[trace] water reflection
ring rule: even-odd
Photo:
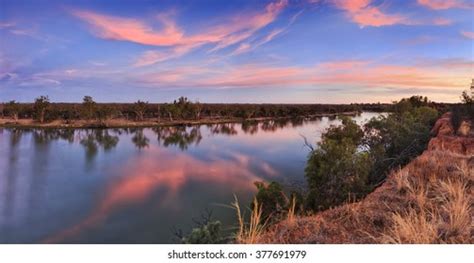
[[[334,123],[327,118],[317,119],[282,120],[233,124],[124,129],[4,129],[0,136],[0,186],[0,243],[35,243],[42,242],[65,243],[163,243],[172,242],[172,226],[186,226],[191,223],[191,218],[200,214],[205,208],[211,208],[226,227],[231,227],[235,222],[234,212],[214,204],[228,204],[236,193],[243,204],[248,204],[255,190],[253,182],[257,180],[276,180],[280,182],[305,182],[304,169],[307,153],[300,135],[305,135],[313,144],[325,128]]]
[[[202,185],[224,187],[233,192],[252,192],[254,188],[252,182],[262,180],[254,171],[248,157],[229,159],[218,159],[207,161],[200,160],[190,155],[178,155],[172,152],[164,151],[157,147],[150,147],[145,155],[129,161],[121,168],[122,172],[119,180],[113,182],[106,188],[104,196],[98,201],[96,206],[88,216],[74,225],[67,228],[44,239],[44,243],[73,242],[79,236],[100,226],[108,218],[113,217],[116,212],[131,206],[145,202],[154,196],[155,200],[154,207],[167,207],[166,212],[172,209],[184,212],[194,203],[177,205],[181,195],[186,194],[187,188]],[[263,165],[268,169],[268,164]]]
[[[238,133],[235,127],[237,125],[234,123],[224,123],[220,124],[214,124],[208,125],[208,127],[212,133],[213,134],[233,135],[237,135]]]
[[[189,145],[193,144],[197,146],[201,140],[202,136],[200,126],[194,126],[190,127],[182,126],[170,126],[166,127],[159,127],[151,129],[155,132],[156,136],[157,134],[157,139],[160,144],[166,147],[171,146],[177,146],[180,150],[187,150]]]
[[[132,132],[135,135],[132,137],[132,141],[136,147],[136,148],[140,150],[149,147],[149,141],[150,141],[147,136],[144,135],[143,129],[133,129]]]
[[[33,129],[29,131],[31,131],[36,144],[47,144],[51,141],[56,140],[61,140],[59,139],[73,143],[74,141],[74,137],[75,131],[72,129]]]

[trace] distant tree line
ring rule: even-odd
[[[170,103],[150,103],[146,101],[139,100],[134,103],[98,103],[90,96],[85,96],[82,103],[52,103],[48,96],[40,96],[32,103],[22,103],[11,101],[0,104],[0,116],[10,118],[16,122],[20,119],[34,119],[41,123],[57,120],[69,121],[78,120],[87,120],[103,122],[113,118],[118,118],[137,121],[150,120],[148,119],[173,121],[180,120],[190,120],[228,118],[236,118],[247,119],[265,117],[295,117],[331,113],[368,111],[382,112],[393,111],[393,105],[377,103],[371,104],[258,104],[223,104],[194,102],[185,97],[181,97]]]

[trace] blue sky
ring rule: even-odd
[[[386,0],[344,0],[200,1],[103,1],[46,1],[0,0],[0,100],[32,101],[37,96],[48,95],[52,101],[79,102],[85,94],[101,102],[131,102],[139,99],[154,102],[165,102],[183,96],[204,102],[344,103],[357,102],[388,102],[412,95],[425,95],[436,101],[454,102],[459,100],[460,93],[468,87],[474,75],[474,6],[471,1],[453,0],[416,0],[408,1]]]

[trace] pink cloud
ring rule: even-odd
[[[455,0],[417,0],[418,4],[422,5],[429,8],[437,10],[447,9],[454,8],[464,8],[467,6],[463,1]]]
[[[345,11],[350,19],[362,27],[365,26],[372,26],[376,27],[392,25],[399,24],[410,24],[411,22],[407,20],[407,18],[399,14],[388,14],[383,12],[380,7],[371,6],[371,0],[332,0],[336,7]]]
[[[154,64],[179,57],[187,53],[193,48],[196,46],[189,45],[187,46],[178,46],[168,49],[170,50],[164,51],[147,51],[142,54],[136,61],[134,64],[134,66],[138,67],[151,65]]]
[[[255,49],[262,45],[266,44],[272,40],[276,37],[284,32],[286,28],[281,28],[273,30],[261,39],[260,40],[253,43],[244,43],[240,44],[238,48],[231,55],[235,55],[247,52]]]
[[[466,38],[470,39],[474,39],[474,32],[468,31],[461,31],[461,35],[465,37]]]
[[[94,33],[99,37],[106,39],[121,40],[133,42],[147,45],[162,46],[168,46],[180,44],[183,40],[183,32],[175,25],[173,21],[165,17],[159,17],[159,19],[162,23],[163,27],[161,30],[156,30],[143,22],[135,19],[123,18],[112,16],[104,15],[88,11],[75,10],[72,13],[76,16],[87,22],[93,26]]]
[[[81,10],[75,10],[71,13],[93,26],[94,34],[101,38],[115,40],[128,41],[141,44],[153,46],[164,46],[173,47],[171,54],[167,54],[155,51],[150,51],[143,54],[138,59],[135,65],[149,65],[172,58],[176,58],[185,54],[194,48],[206,44],[213,44],[214,48],[210,51],[215,51],[243,41],[255,34],[259,30],[273,22],[288,4],[288,0],[280,0],[267,4],[263,12],[247,13],[233,16],[219,23],[220,25],[202,29],[197,34],[186,34],[176,23],[170,15],[161,15],[157,17],[161,25],[161,29],[155,29],[150,25],[141,20],[105,15],[93,12]]]
[[[278,36],[286,32],[288,29],[296,20],[303,12],[303,9],[295,14],[290,18],[289,22],[285,27],[279,28],[273,30],[265,36],[258,40],[251,43],[249,42],[241,43],[239,46],[231,55],[236,55],[254,50],[260,46],[261,46],[271,41]]]
[[[452,23],[452,21],[448,19],[444,18],[436,18],[438,19],[434,19],[433,22],[434,25],[444,26],[445,25],[451,25]]]
[[[203,87],[226,88],[251,88],[305,86],[316,85],[345,85],[367,87],[431,88],[435,89],[458,88],[464,87],[468,83],[474,67],[474,62],[456,59],[449,60],[423,60],[410,65],[400,65],[386,64],[373,61],[361,60],[331,61],[320,63],[311,67],[294,67],[259,65],[243,65],[227,68],[210,68],[206,71],[196,72],[181,72],[177,71],[173,78],[164,80],[157,77],[167,74],[162,72],[158,72],[142,76],[139,81],[144,84],[156,87],[162,86],[171,87]]]

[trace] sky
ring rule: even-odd
[[[180,0],[170,1],[132,0],[98,1],[78,0],[74,1],[42,0],[0,0],[0,101],[14,100],[28,102],[41,95],[47,95],[53,102],[80,102],[85,95],[92,96],[97,102],[132,102],[140,99],[151,102],[169,102],[182,95],[199,102],[228,103],[339,103],[390,102],[413,95],[427,96],[432,100],[442,102],[458,102],[462,91],[468,89],[474,74],[474,2],[469,0],[231,0]]]

